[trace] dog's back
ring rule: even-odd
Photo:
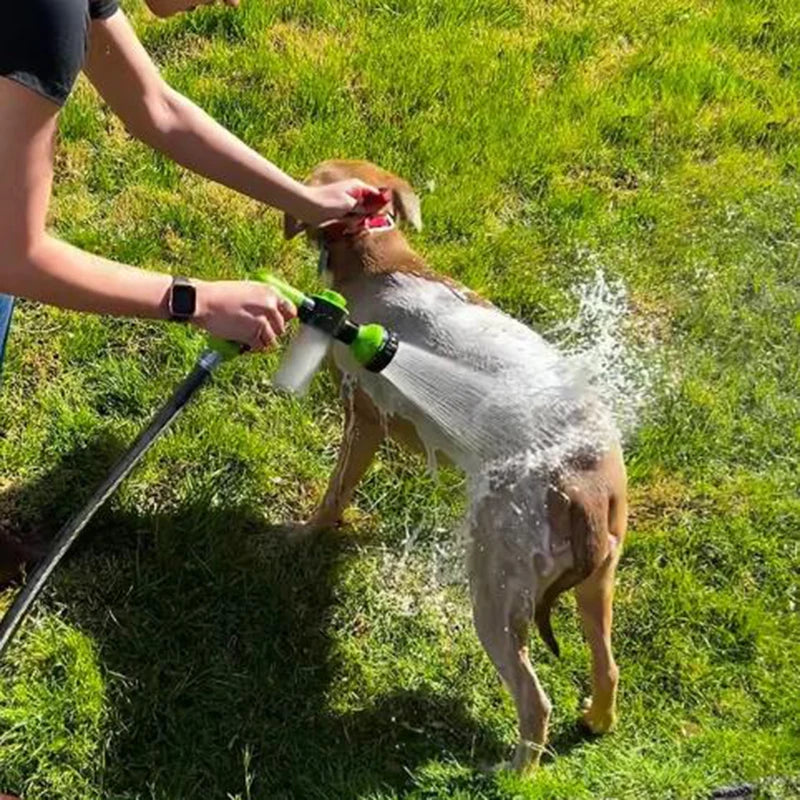
[[[531,329],[449,281],[402,272],[368,275],[336,286],[348,297],[355,318],[378,321],[398,334],[402,354],[412,345],[415,353],[406,358],[406,370],[437,383],[442,402],[449,403],[464,425],[441,426],[427,408],[419,408],[387,375],[365,375],[359,370],[358,382],[380,409],[411,421],[429,450],[438,450],[471,475],[481,472],[488,463],[524,455],[539,459],[543,466],[590,448],[603,449],[602,437],[613,442],[614,433],[610,418],[586,382],[584,372]],[[334,351],[337,364],[345,373],[357,373],[345,347]],[[478,443],[468,430],[486,433]]]
[[[422,276],[406,272],[386,272],[343,283],[341,288],[348,298],[354,315],[363,319],[377,319],[397,332],[401,340],[437,353],[456,362],[469,364],[477,370],[496,375],[502,371],[526,371],[551,362],[557,357],[556,351],[531,329],[482,300],[468,290],[435,275]]]

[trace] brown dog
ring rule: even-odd
[[[618,671],[611,650],[613,580],[626,528],[626,478],[620,448],[614,436],[592,428],[588,418],[582,423],[589,433],[557,463],[542,464],[513,458],[481,469],[445,437],[439,437],[422,409],[406,406],[379,377],[354,369],[341,351],[335,351],[336,368],[346,390],[344,438],[336,467],[323,501],[307,524],[307,531],[336,526],[386,434],[417,450],[431,451],[431,436],[437,450],[471,474],[469,570],[474,619],[479,638],[512,695],[517,707],[520,737],[512,764],[521,771],[536,766],[545,744],[551,707],[528,658],[528,629],[534,619],[546,643],[557,653],[549,617],[556,596],[573,586],[592,659],[592,695],[583,712],[583,722],[595,733],[607,732],[614,724]],[[398,333],[401,343],[411,342],[453,361],[513,376],[519,364],[509,353],[531,352],[539,363],[555,364],[560,356],[534,332],[503,314],[468,290],[431,271],[392,224],[392,214],[418,228],[421,224],[419,201],[407,183],[367,162],[332,161],[321,164],[309,179],[315,186],[351,177],[392,190],[390,206],[370,222],[308,232],[321,248],[334,287],[347,297],[355,319],[379,322]],[[547,409],[531,400],[529,415],[517,427],[520,452],[533,445],[525,437],[540,429]],[[285,218],[287,239],[300,231],[295,219]],[[501,338],[513,346],[489,352],[490,342]],[[558,443],[557,424],[551,422],[548,443]]]

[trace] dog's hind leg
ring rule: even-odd
[[[330,479],[326,494],[318,507],[304,527],[304,531],[311,532],[336,526],[341,520],[342,514],[350,503],[355,489],[365,473],[385,436],[385,430],[375,412],[357,397],[346,398],[344,434],[340,449],[336,467]]]
[[[533,769],[537,766],[546,741],[551,705],[530,663],[528,649],[528,632],[533,610],[530,593],[511,571],[505,570],[490,556],[484,559],[480,544],[473,543],[470,572],[474,622],[480,640],[512,696],[516,706],[519,724],[520,740],[516,747],[512,765],[514,769],[523,772]]]
[[[621,553],[625,524],[624,500],[612,501],[610,517],[610,535],[611,547],[605,559],[591,575],[576,587],[576,598],[584,632],[590,649],[592,662],[592,696],[584,708],[583,721],[587,728],[594,733],[605,733],[614,726],[616,719],[616,698],[619,671],[614,659],[611,646],[612,608],[615,570]]]

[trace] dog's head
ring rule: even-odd
[[[306,181],[307,186],[320,186],[352,178],[358,179],[377,188],[389,190],[391,198],[388,210],[392,215],[409,224],[416,230],[422,229],[422,223],[419,199],[406,181],[367,161],[345,160],[333,160],[323,162],[316,167]],[[320,240],[320,229],[313,229],[305,227],[295,218],[287,214],[284,217],[284,234],[287,239],[291,239],[305,229],[311,239]]]

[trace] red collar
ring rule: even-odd
[[[352,237],[364,232],[368,233],[388,231],[394,229],[395,225],[393,216],[387,210],[391,203],[392,197],[391,191],[386,188],[382,188],[375,192],[368,192],[364,190],[357,190],[352,193],[362,210],[362,215],[350,217],[336,221],[322,227],[320,231],[325,242],[330,243]]]
[[[387,212],[377,215],[357,218],[350,220],[342,220],[331,223],[321,228],[320,232],[325,242],[330,243],[354,237],[361,233],[385,232],[396,228],[393,216]]]

